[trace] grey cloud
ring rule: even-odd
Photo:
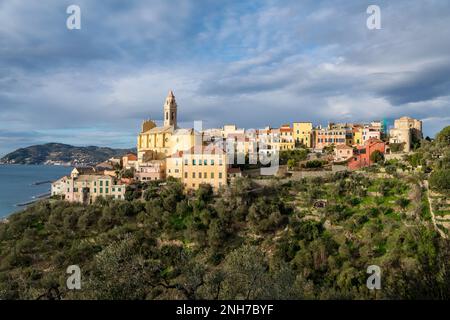
[[[67,130],[68,135],[52,132],[35,138],[43,140],[69,139],[74,130],[82,131],[88,128],[96,133],[78,138],[84,143],[95,144],[99,141],[113,144],[124,136],[131,143],[142,119],[148,118],[161,119],[161,107],[168,89],[174,89],[179,103],[181,121],[188,124],[194,120],[205,120],[206,126],[219,126],[229,122],[248,127],[273,126],[294,120],[311,120],[317,123],[354,117],[360,120],[407,115],[418,117],[445,117],[449,111],[450,42],[444,40],[450,38],[449,18],[450,6],[449,1],[381,1],[383,30],[367,31],[365,10],[371,2],[356,0],[323,1],[304,0],[270,1],[263,4],[251,2],[206,0],[200,5],[195,1],[77,1],[82,7],[82,30],[73,33],[65,29],[65,7],[74,1],[45,0],[40,2],[18,1],[1,2],[0,9],[0,126],[5,131],[17,132],[18,137],[9,137],[12,146],[14,139],[30,139],[25,133],[37,130]],[[128,128],[119,133],[116,128]]]
[[[386,87],[379,91],[379,94],[385,97],[394,105],[401,105],[409,103],[419,102],[431,100],[444,96],[450,95],[450,61],[446,61],[442,64],[436,65],[426,65],[421,70],[404,73],[401,80],[392,83],[388,83]]]

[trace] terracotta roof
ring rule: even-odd
[[[77,170],[79,174],[94,173],[95,173],[95,169],[91,167],[74,167],[76,168],[73,168]]]
[[[181,158],[183,155],[183,151],[179,151],[169,156],[168,158]]]
[[[163,126],[159,127],[155,127],[147,131],[143,132],[143,134],[154,133],[166,133],[173,132],[175,128],[172,126]]]
[[[129,153],[124,156],[125,157],[129,159],[127,160],[133,161],[137,160],[137,156],[136,155],[132,153]]]
[[[336,146],[336,149],[353,149],[353,148],[347,145],[343,144],[340,144]]]

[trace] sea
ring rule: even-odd
[[[18,204],[25,204],[50,194],[51,182],[71,172],[72,168],[67,166],[41,165],[11,165],[0,165],[0,219],[4,218],[13,213],[24,209],[26,207]]]

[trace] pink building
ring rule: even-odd
[[[335,152],[334,159],[335,162],[341,162],[346,161],[352,157],[353,155],[353,147],[343,144],[336,146],[334,152]]]
[[[152,160],[154,161],[147,162],[138,166],[135,173],[135,177],[140,181],[144,181],[161,180],[165,179],[165,174],[166,168],[165,161],[163,160]]]

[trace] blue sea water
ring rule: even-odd
[[[36,196],[42,195],[50,192],[51,185],[50,183],[46,183],[38,185],[34,185],[36,182],[51,181],[63,176],[69,174],[72,169],[71,167],[59,166],[35,165],[0,165],[0,218],[3,218],[14,212],[19,211],[25,207],[18,207],[17,204],[29,202],[34,200]]]

